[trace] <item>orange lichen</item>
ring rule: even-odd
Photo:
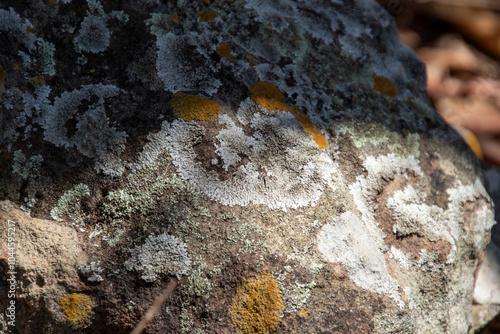
[[[245,56],[246,55],[250,66],[253,67],[257,65],[256,56],[246,51],[244,51]]]
[[[267,333],[276,329],[278,325],[280,317],[284,309],[283,299],[278,287],[278,282],[274,279],[270,273],[265,272],[253,279],[244,280],[242,285],[238,288],[232,302],[230,309],[230,316],[235,327],[243,334],[254,334]]]
[[[209,0],[203,0],[201,1],[207,5],[210,5],[211,4]]]
[[[479,142],[475,134],[470,131],[468,131],[464,139],[471,149],[479,159],[483,160],[484,158],[482,150]]]
[[[230,45],[228,43],[225,43],[221,44],[216,48],[216,52],[219,56],[224,58],[228,57],[231,51]]]
[[[322,134],[320,130],[312,122],[308,115],[304,114],[297,106],[291,105],[284,102],[284,96],[278,88],[269,82],[258,81],[251,90],[252,95],[251,96],[252,101],[258,105],[262,106],[271,111],[278,111],[278,110],[291,112],[294,116],[302,125],[305,132],[311,136],[318,146],[318,147],[323,149],[328,147],[327,139]]]
[[[293,113],[295,117],[302,125],[305,132],[311,136],[318,146],[320,148],[324,149],[328,147],[328,143],[326,137],[322,135],[321,131],[315,126],[307,115],[303,113],[299,112],[295,112]]]
[[[372,75],[372,79],[374,83],[374,90],[380,92],[382,95],[391,97],[395,98],[397,95],[397,90],[395,85],[393,82],[382,76]]]
[[[202,11],[198,11],[197,14],[199,18],[200,22],[215,22],[215,17],[217,13],[215,10],[210,9],[206,9]]]
[[[284,96],[280,90],[277,87],[270,83],[265,81],[258,81],[251,90],[252,95],[251,96],[252,101],[258,105],[262,106],[269,110],[274,111],[280,110],[283,111],[292,111],[295,107],[289,105],[283,102]]]
[[[89,321],[92,315],[92,309],[94,305],[92,301],[88,296],[80,294],[73,293],[68,297],[64,297],[60,299],[60,304],[64,310],[66,315],[66,319],[70,322],[77,323],[84,323]]]
[[[173,22],[178,23],[179,19],[179,15],[177,14],[175,14],[170,17],[170,18]]]
[[[0,81],[3,81],[6,75],[6,73],[3,67],[1,65],[0,68]]]
[[[214,119],[222,111],[222,107],[216,102],[207,98],[199,96],[193,95],[187,95],[181,92],[174,94],[171,105],[178,114],[178,116],[186,121],[190,121],[194,120],[199,121],[208,121]]]
[[[309,314],[308,312],[303,309],[300,309],[297,313],[298,316],[304,319],[307,319]]]

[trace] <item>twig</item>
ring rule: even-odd
[[[178,279],[174,277],[169,281],[166,287],[162,292],[156,299],[153,304],[149,309],[143,316],[140,321],[137,325],[129,334],[140,334],[154,317],[160,308],[169,297],[178,284]]]

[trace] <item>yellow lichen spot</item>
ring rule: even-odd
[[[283,299],[278,287],[278,282],[274,279],[270,273],[265,272],[253,279],[244,280],[242,285],[238,288],[232,302],[230,309],[230,316],[235,327],[243,334],[254,334],[267,333],[276,329],[280,318],[284,309]]]
[[[14,63],[13,65],[13,69],[14,71],[18,71],[21,70],[21,65],[18,63]]]
[[[32,27],[27,27],[26,30],[26,32],[30,33],[34,33],[32,32],[34,31]]]
[[[215,10],[209,9],[207,9],[203,11],[198,11],[197,14],[199,18],[200,22],[215,22],[215,17],[217,13]]]
[[[255,85],[251,90],[252,95],[251,96],[252,101],[258,105],[262,106],[271,111],[278,111],[278,110],[291,112],[294,116],[302,125],[305,132],[311,136],[318,146],[318,147],[323,149],[328,147],[327,139],[323,136],[321,132],[312,122],[310,118],[306,114],[302,113],[298,107],[283,102],[284,96],[278,88],[269,82],[259,81]]]
[[[307,318],[309,314],[308,312],[302,309],[300,309],[297,313],[298,316],[304,319],[308,319]]]
[[[178,23],[179,19],[179,15],[177,14],[175,14],[170,17],[170,18],[173,22]]]
[[[220,44],[216,49],[216,53],[221,57],[224,58],[228,57],[231,51],[230,45],[227,43],[222,43],[224,44]]]
[[[57,1],[55,0],[50,0],[50,2],[52,5],[56,5],[57,3]]]
[[[209,0],[203,0],[201,1],[207,5],[210,5],[211,4]]]
[[[208,99],[204,97],[193,95],[187,95],[181,92],[174,94],[171,104],[173,108],[178,114],[178,116],[186,121],[190,121],[194,120],[199,121],[208,121],[214,119],[222,110],[221,106],[216,102],[212,100]]]
[[[374,83],[374,90],[380,92],[382,95],[391,97],[395,98],[397,95],[397,91],[396,87],[393,82],[382,76],[372,75],[372,79]]]
[[[60,304],[65,312],[66,318],[69,322],[78,323],[84,323],[89,321],[92,315],[92,309],[94,305],[90,297],[80,294],[73,293],[68,297],[64,297],[60,299]]]

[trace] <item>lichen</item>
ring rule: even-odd
[[[255,278],[246,280],[239,286],[234,297],[229,311],[234,325],[242,334],[254,334],[267,333],[276,329],[284,307],[281,294],[278,287],[278,282],[274,279],[270,273],[264,272]]]
[[[181,242],[175,237],[165,233],[159,236],[150,235],[145,241],[142,246],[137,246],[133,249],[130,249],[130,258],[124,262],[125,268],[130,271],[134,270],[141,272],[141,279],[147,282],[154,282],[161,275],[170,275],[178,277],[189,274],[191,263],[186,250],[187,245]]]
[[[59,199],[57,205],[52,209],[50,213],[52,218],[57,221],[62,221],[65,216],[74,222],[78,224],[83,224],[85,215],[82,209],[81,203],[83,199],[90,196],[90,191],[87,185],[83,184],[78,184],[71,190],[66,191]]]
[[[203,92],[209,95],[213,95],[221,84],[220,80],[214,77],[213,64],[210,60],[208,52],[202,53],[207,37],[191,32],[184,35],[177,35],[170,32],[157,38],[157,49],[158,47],[156,66],[158,75],[165,85],[165,89],[174,93],[181,91],[196,91]]]
[[[225,169],[234,168],[238,171],[232,178],[222,180],[214,173],[206,169],[197,161],[193,148],[201,139],[206,130],[203,126],[179,120],[174,121],[166,132],[169,151],[182,178],[190,181],[195,189],[226,205],[264,204],[271,208],[294,208],[315,204],[332,174],[338,169],[328,155],[318,149],[317,145],[303,130],[302,126],[290,112],[274,112],[271,116],[266,109],[260,109],[250,99],[241,104],[237,117],[241,123],[254,129],[255,133],[250,137],[227,115],[219,115],[219,123],[225,125],[226,129],[222,129],[216,137],[219,141],[215,151],[220,160],[214,161]],[[241,156],[246,156],[250,159],[247,164],[242,164]],[[273,129],[263,136],[260,129]],[[281,147],[289,147],[283,151]],[[275,151],[273,155],[268,154]]]
[[[212,120],[216,118],[218,114],[222,112],[222,107],[216,102],[212,100],[205,98],[201,96],[189,95],[179,92],[174,95],[172,99],[171,104],[175,111],[177,111],[179,117],[186,121],[190,121],[194,120],[199,121],[207,121]]]
[[[31,156],[28,160],[21,150],[16,150],[13,155],[12,172],[18,175],[25,180],[29,178],[33,178],[38,176],[40,166],[44,159],[40,154]]]
[[[106,50],[110,43],[110,31],[106,24],[107,24],[107,18],[104,16],[98,16],[90,15],[85,17],[81,24],[79,32],[76,38],[75,37],[75,42],[79,49],[86,52],[97,53],[101,52]]]
[[[83,325],[89,323],[93,315],[92,309],[94,306],[94,304],[90,297],[82,294],[73,293],[67,297],[61,297],[60,304],[64,311],[65,312],[67,321],[68,321],[77,325]]]
[[[380,92],[382,95],[394,98],[397,96],[397,89],[395,85],[391,81],[386,78],[382,76],[372,75],[372,79],[374,84],[374,90]]]

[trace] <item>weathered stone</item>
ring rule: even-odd
[[[16,298],[0,293],[0,312],[14,299],[18,305],[15,326],[20,333],[129,333],[174,276],[180,283],[146,330],[152,333],[400,333],[467,333],[494,316],[495,306],[473,307],[474,278],[494,221],[493,205],[481,182],[479,165],[469,149],[432,109],[427,98],[424,67],[413,52],[400,43],[391,16],[374,1],[180,1],[164,3],[156,0],[109,2],[95,0],[5,1],[0,10],[0,40],[8,46],[0,56],[5,78],[1,77],[0,151],[7,158],[0,161],[0,196],[10,209],[2,213],[2,232],[12,219],[19,230],[16,241],[20,250],[15,265],[20,285]],[[7,270],[9,258],[1,257],[0,265]],[[12,202],[32,217],[12,207]],[[0,325],[9,325],[4,316]]]

